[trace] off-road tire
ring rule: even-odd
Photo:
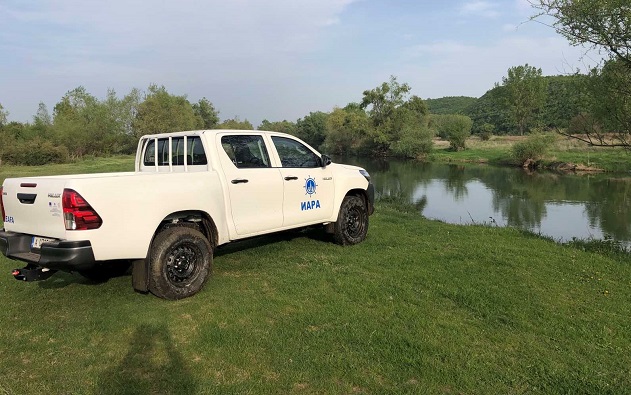
[[[160,232],[155,238],[152,244],[149,256],[149,291],[158,297],[170,300],[180,299],[191,296],[199,292],[212,273],[212,266],[213,254],[211,245],[201,232],[195,229],[187,227],[170,227]]]
[[[334,238],[335,242],[341,245],[353,245],[362,242],[366,237],[369,223],[367,207],[364,201],[360,196],[352,195],[347,195],[343,200],[340,209],[337,220],[334,224]]]

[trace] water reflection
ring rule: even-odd
[[[390,196],[417,204],[424,216],[454,223],[494,223],[524,228],[563,240],[574,238],[602,238],[606,235],[627,243],[631,242],[631,177],[623,175],[566,175],[544,172],[529,173],[519,169],[474,165],[450,165],[404,161],[377,161],[362,158],[350,159],[344,161],[362,166],[370,172],[375,184],[377,196]]]

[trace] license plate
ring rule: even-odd
[[[36,249],[40,249],[42,244],[47,242],[51,242],[56,241],[56,239],[40,237],[34,236],[33,238],[32,236],[31,248]]]

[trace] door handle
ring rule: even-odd
[[[248,183],[248,180],[246,179],[234,179],[230,182],[233,184],[246,183]]]
[[[283,178],[287,181],[294,180],[298,180],[298,177],[296,176],[288,176]]]

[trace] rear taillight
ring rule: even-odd
[[[100,227],[102,223],[102,220],[98,214],[80,194],[71,189],[64,189],[62,197],[62,204],[64,216],[64,221],[66,230],[83,230],[96,229]]]
[[[5,212],[3,202],[3,197],[2,199],[3,193],[3,188],[4,187],[0,186],[0,212],[1,214],[0,221],[4,221],[5,217]]]

